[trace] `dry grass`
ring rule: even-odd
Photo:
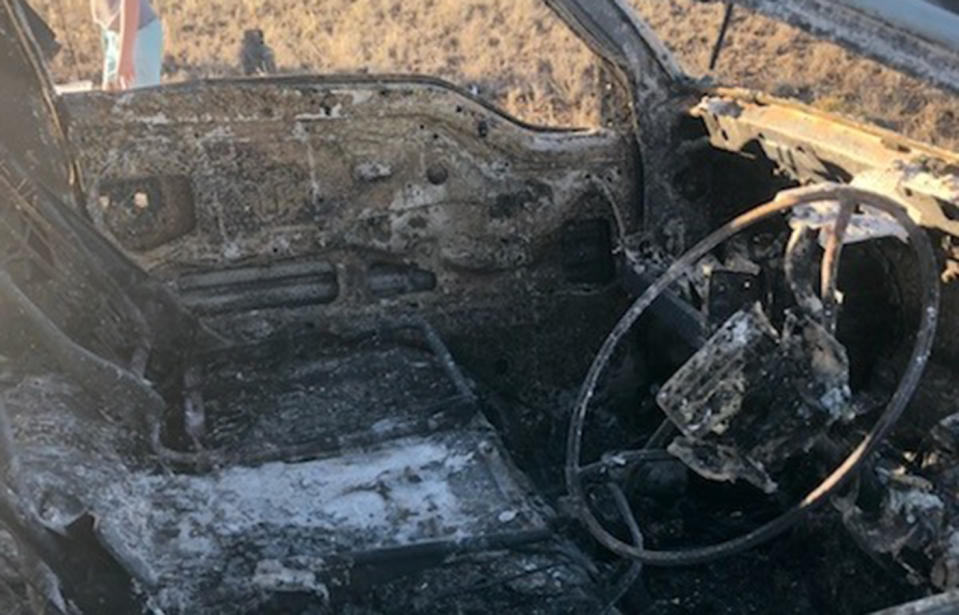
[[[265,3],[252,0],[154,0],[165,21],[167,54],[164,73],[169,81],[237,74],[237,47],[244,28],[262,27],[283,72],[414,72],[434,75],[468,87],[521,118],[538,124],[594,126],[599,122],[600,71],[596,59],[539,0],[324,0],[274,0]],[[952,96],[785,25],[739,10],[715,75],[720,82],[751,87],[804,100],[825,109],[872,121],[939,145],[959,149],[956,100]],[[630,0],[678,56],[681,63],[694,75],[704,75],[710,49],[721,18],[722,6],[688,0]],[[97,79],[100,59],[98,35],[88,15],[88,0],[33,0],[67,47],[51,67],[57,80]]]
[[[539,0],[420,0],[412,3],[395,0],[275,0],[267,3],[251,0],[184,0],[153,0],[164,19],[166,38],[165,78],[174,80],[238,74],[237,55],[244,28],[263,28],[267,41],[274,49],[279,70],[290,73],[389,72],[430,74],[468,87],[520,117],[537,123],[591,126],[598,122],[599,65],[586,48]],[[99,44],[96,31],[87,13],[89,0],[34,0],[34,5],[58,33],[63,33],[58,6],[62,3],[73,28],[62,40],[76,50],[76,69],[68,49],[56,59],[52,71],[59,80],[95,79],[99,73]]]
[[[797,98],[825,110],[876,123],[924,141],[959,150],[959,106],[956,97],[882,65],[848,52],[836,45],[816,39],[795,28],[760,16],[743,9],[736,10],[715,75],[720,82],[763,90],[786,97]],[[639,11],[649,21],[691,74],[701,75],[706,73],[709,55],[722,17],[723,7],[718,4],[704,4],[691,0],[631,0]]]

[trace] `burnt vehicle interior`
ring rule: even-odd
[[[959,351],[959,155],[786,100],[688,79],[648,27],[619,1],[551,0],[548,4],[619,74],[628,111],[622,121],[591,132],[527,126],[445,81],[409,76],[279,77],[198,81],[126,92],[55,94],[22,3],[2,0],[0,6],[0,193],[2,359],[0,409],[0,588],[7,613],[948,613],[959,607],[959,402],[954,392]],[[865,30],[887,42],[892,29],[901,42],[893,58],[882,45],[861,51],[956,88],[957,54],[856,9],[807,0],[781,15],[849,43]],[[776,15],[782,3],[743,2]]]

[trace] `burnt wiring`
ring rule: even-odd
[[[929,238],[900,205],[884,196],[843,185],[826,184],[780,192],[775,199],[735,218],[711,234],[680,258],[634,302],[607,337],[589,369],[573,409],[569,427],[565,471],[570,502],[580,520],[600,544],[617,554],[655,566],[685,566],[710,562],[750,549],[779,535],[803,518],[849,480],[867,457],[889,433],[901,416],[917,387],[931,353],[938,317],[940,293],[936,261]],[[623,338],[658,296],[683,276],[701,259],[723,242],[755,223],[807,203],[839,200],[844,215],[851,213],[852,204],[868,205],[889,214],[906,230],[918,260],[923,307],[912,353],[907,367],[886,407],[861,442],[836,469],[798,503],[770,521],[743,535],[711,546],[673,550],[651,550],[624,542],[609,533],[589,508],[582,480],[580,463],[586,418],[600,377]],[[839,250],[845,230],[844,225],[837,224],[829,231],[835,236],[827,242],[827,247],[834,245],[835,259],[828,264],[830,273],[838,267]],[[831,288],[835,281],[833,276],[824,286]]]
[[[631,466],[642,463],[660,461],[669,461],[675,459],[663,448],[652,448],[647,445],[644,449],[621,451],[605,455],[602,460],[580,467],[580,473],[581,477],[589,477],[595,474],[602,474],[614,469],[626,470]]]
[[[620,487],[615,483],[609,482],[607,486],[615,502],[620,513],[629,529],[634,545],[641,550],[644,546],[644,540],[641,531],[625,495]],[[614,609],[616,605],[636,582],[640,579],[642,572],[642,563],[637,560],[633,560],[628,569],[614,587],[608,598],[605,607],[600,611],[601,615],[607,615]]]

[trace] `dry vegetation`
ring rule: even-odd
[[[542,124],[594,125],[598,119],[598,65],[595,58],[540,0],[416,0],[408,3],[397,0],[275,0],[268,2],[245,0],[176,1],[152,0],[164,19],[166,38],[165,76],[171,80],[239,74],[237,59],[239,43],[245,28],[260,27],[274,50],[280,71],[294,73],[374,72],[417,73],[433,75],[471,88],[522,118]],[[58,8],[61,3],[73,28],[62,40],[76,49],[76,70],[68,48],[55,60],[54,73],[59,80],[98,79],[100,56],[98,35],[88,15],[89,0],[31,0],[58,33],[63,32]]]
[[[203,3],[196,1],[153,0],[165,20],[166,36],[165,78],[175,80],[237,74],[237,48],[244,28],[262,27],[283,72],[411,72],[435,75],[471,88],[526,121],[542,124],[592,126],[599,122],[600,69],[596,59],[539,0],[325,0],[317,3],[304,0],[213,0]],[[956,100],[950,95],[786,26],[740,9],[734,19],[715,77],[722,83],[742,85],[804,100],[822,108],[872,121],[933,143],[959,149]],[[687,0],[630,0],[678,56],[689,73],[703,76],[723,6]],[[88,0],[32,0],[66,45],[52,67],[56,80],[98,79],[100,57],[98,35],[88,15]]]
[[[836,45],[819,40],[797,29],[738,8],[735,13],[715,75],[719,82],[764,90],[784,97],[797,98],[818,107],[873,122],[925,141],[959,150],[959,100],[953,95],[929,86],[880,64],[848,52]],[[712,45],[722,17],[723,6],[715,3],[704,4],[690,0],[631,0],[679,58],[688,72],[695,75],[705,74]]]

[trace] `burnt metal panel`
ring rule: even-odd
[[[924,225],[959,236],[959,154],[905,138],[893,132],[829,114],[801,104],[746,90],[718,89],[692,109],[692,114],[703,121],[714,147],[734,152],[750,152],[752,147],[757,147],[795,179],[802,181],[849,181],[866,182],[862,187],[886,194],[907,206],[915,220]]]
[[[63,99],[71,117],[70,130],[91,188],[87,208],[99,229],[131,258],[176,287],[183,276],[284,262],[328,262],[335,268],[338,291],[332,303],[312,302],[313,315],[347,315],[350,321],[381,308],[381,302],[449,313],[451,307],[505,307],[504,296],[532,292],[544,298],[564,283],[562,229],[571,220],[598,218],[616,232],[600,248],[641,228],[636,201],[635,150],[628,137],[611,131],[550,130],[522,124],[442,81],[416,77],[289,77],[268,79],[197,82],[117,94],[96,92],[68,94]],[[192,200],[193,226],[180,225],[177,233],[138,234],[154,199],[141,211],[130,205],[120,209],[100,198],[118,183],[177,177],[191,190],[179,203],[168,197],[162,206],[187,211]],[[218,320],[224,333],[266,328]],[[291,311],[261,310],[256,319],[287,318]],[[410,268],[400,278],[382,269],[384,262]]]
[[[123,94],[83,93],[63,97],[71,113],[71,133],[95,192],[103,192],[102,182],[166,175],[191,179],[197,220],[194,232],[132,257],[151,269],[162,263],[166,271],[265,255],[295,257],[324,246],[348,245],[407,254],[415,243],[438,242],[433,257],[468,268],[494,269],[532,262],[545,237],[562,223],[576,199],[591,188],[592,181],[605,182],[615,196],[628,203],[632,186],[628,163],[632,157],[626,142],[615,133],[536,130],[515,122],[433,81],[287,79],[209,82]],[[514,245],[512,256],[490,246],[506,241]],[[622,212],[629,228],[638,224],[632,212]],[[88,209],[100,203],[91,198]]]
[[[622,127],[635,142],[637,164],[633,166],[632,177],[637,184],[639,209],[648,228],[659,228],[682,216],[689,222],[692,235],[707,232],[705,220],[695,215],[696,205],[683,198],[681,193],[671,181],[676,169],[681,167],[688,157],[686,153],[675,147],[675,135],[682,115],[678,101],[685,97],[699,95],[703,86],[685,75],[655,31],[623,0],[547,0],[547,4],[580,37],[615,68],[614,72],[627,91],[631,125]]]

